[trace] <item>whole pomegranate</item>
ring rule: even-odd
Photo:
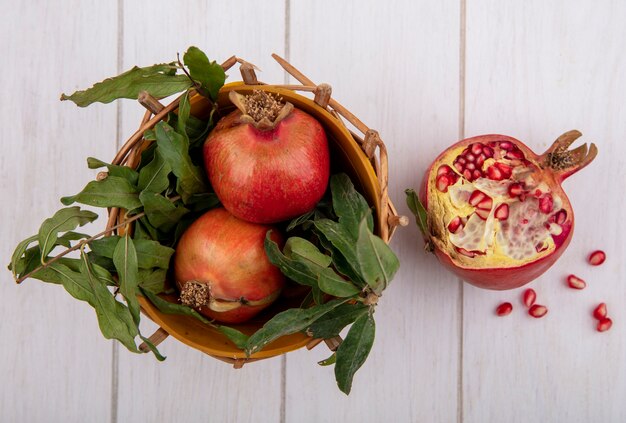
[[[268,230],[272,229],[271,238],[280,244],[284,241],[278,231],[268,226],[248,222],[238,219],[222,208],[208,211],[190,225],[179,240],[174,257],[174,275],[176,283],[181,292],[180,298],[182,303],[195,308],[205,316],[226,323],[241,323],[251,318],[277,299],[285,282],[285,278],[278,268],[269,262],[264,249],[264,240]]]
[[[258,90],[245,97],[231,90],[229,97],[237,109],[219,121],[206,140],[204,146],[204,162],[208,176],[217,196],[228,211],[240,218],[255,223],[273,223],[296,217],[312,209],[324,194],[328,184],[330,168],[329,149],[326,135],[322,126],[315,118],[287,103],[283,103],[270,93]]]
[[[516,288],[530,282],[546,271],[564,252],[573,235],[574,217],[573,209],[561,185],[566,178],[589,164],[597,154],[597,147],[592,143],[588,150],[586,144],[572,150],[567,149],[582,134],[574,130],[561,135],[543,155],[537,155],[516,138],[500,135],[485,135],[463,140],[453,145],[436,158],[426,174],[419,198],[427,210],[428,242],[441,262],[461,278],[479,287],[500,290]]]

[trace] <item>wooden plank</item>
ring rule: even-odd
[[[442,148],[457,139],[459,84],[459,1],[429,2],[395,2],[393,6],[374,1],[318,2],[291,2],[291,63],[318,83],[325,82],[333,87],[333,97],[353,112],[367,124],[379,131],[389,150],[390,172],[390,196],[403,215],[409,213],[404,201],[404,188],[419,188],[423,170]],[[459,342],[459,286],[457,281],[437,265],[434,258],[422,253],[422,241],[412,219],[409,227],[399,229],[391,244],[401,259],[401,269],[377,307],[377,336],[371,355],[355,378],[352,392],[347,399],[336,387],[332,367],[321,368],[314,363],[330,354],[322,344],[311,352],[303,351],[287,357],[286,421],[293,421],[437,421],[455,421],[457,414],[457,389]]]
[[[119,359],[119,421],[145,420],[156,421],[191,421],[204,420],[230,422],[280,421],[282,390],[282,373],[281,358],[248,364],[242,370],[234,370],[231,366],[190,348],[170,337],[162,345],[162,350],[168,357],[165,362],[159,363],[151,357],[133,355],[120,350]],[[190,45],[196,45],[220,63],[235,54],[257,65],[263,71],[258,73],[259,80],[283,83],[283,71],[271,60],[271,53],[284,53],[284,2],[272,2],[259,7],[258,2],[240,1],[220,3],[195,0],[185,3],[185,7],[173,7],[171,2],[161,1],[124,2],[124,24],[123,67],[128,68],[136,64],[144,65],[176,59],[176,52],[183,53]],[[137,127],[144,110],[138,105],[127,102],[122,107],[122,133],[130,135]],[[228,81],[241,79],[238,66],[229,71]]]
[[[526,315],[519,301],[522,289],[506,292],[489,292],[471,288],[465,290],[463,390],[465,421],[560,421],[577,422],[626,420],[626,408],[623,401],[626,391],[626,374],[623,367],[626,357],[624,314],[626,264],[623,260],[626,250],[622,235],[626,229],[622,213],[626,203],[623,195],[612,195],[616,182],[625,180],[624,168],[626,153],[623,97],[626,92],[626,60],[623,54],[625,3],[617,1],[599,3],[590,1],[516,2],[483,1],[467,3],[467,73],[466,134],[501,133],[516,137],[535,150],[543,151],[564,131],[575,128],[583,132],[583,142],[597,142],[600,152],[595,162],[564,184],[577,213],[576,232],[569,248],[557,264],[545,275],[530,285],[537,290],[539,301],[551,309],[545,319],[535,320]],[[606,301],[615,324],[609,333],[596,333],[591,311],[599,301]],[[594,268],[585,263],[587,254],[597,247],[606,250],[609,258],[604,265]],[[564,277],[572,272],[587,280],[588,286],[584,291],[574,291],[565,286]],[[502,300],[512,301],[516,309],[510,317],[500,319],[493,317],[493,309]]]
[[[71,92],[114,73],[116,68],[116,4],[108,2],[86,1],[42,4],[17,3],[4,7],[0,19],[0,29],[5,67],[1,81],[0,124],[2,128],[0,164],[2,206],[0,210],[3,242],[0,246],[0,256],[6,265],[16,244],[28,236],[36,233],[41,222],[62,207],[59,198],[79,191],[96,173],[86,167],[86,156],[106,158],[113,152],[116,132],[115,108],[97,106],[82,110],[72,104],[59,102],[60,92]],[[0,389],[0,421],[48,422],[53,421],[110,421],[111,371],[111,343],[101,336],[94,310],[87,304],[76,301],[60,287],[29,279],[17,287],[8,271],[0,273],[0,296],[5,300],[0,310],[0,374],[3,380]]]

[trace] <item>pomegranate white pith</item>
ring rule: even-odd
[[[481,287],[493,289],[509,289],[518,287],[534,279],[550,267],[569,243],[574,225],[572,208],[561,186],[563,180],[592,161],[598,151],[593,143],[587,152],[586,144],[571,151],[568,146],[581,135],[578,131],[570,131],[559,138],[544,155],[536,155],[520,141],[503,135],[487,135],[464,140],[449,148],[435,160],[426,176],[426,187],[421,196],[428,212],[429,239],[439,259],[467,281]]]

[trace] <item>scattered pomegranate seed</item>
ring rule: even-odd
[[[593,315],[597,320],[601,320],[607,317],[607,308],[605,303],[603,302],[598,305],[593,311]]]
[[[521,184],[519,183],[514,183],[509,186],[508,191],[510,197],[516,197],[523,193],[523,188]]]
[[[588,262],[592,265],[596,266],[601,264],[605,261],[606,257],[605,253],[604,252],[600,250],[596,250],[590,254],[588,258]]]
[[[456,217],[452,219],[448,225],[448,230],[452,233],[456,233],[462,225],[462,221],[460,217],[456,215]]]
[[[535,304],[536,298],[536,293],[533,289],[529,288],[524,291],[523,296],[523,302],[526,307],[529,308]]]
[[[576,289],[583,290],[586,286],[586,282],[582,279],[572,274],[570,274],[567,278],[567,282],[570,287]]]
[[[547,194],[539,199],[539,208],[542,213],[547,214],[551,212],[553,208],[553,199],[551,195]]]
[[[505,220],[508,218],[509,214],[509,208],[508,204],[505,203],[500,205],[495,209],[495,214],[494,212],[495,217],[499,220]]]
[[[476,207],[480,209],[487,210],[491,210],[493,203],[492,198],[488,196],[485,197],[487,198],[485,198],[478,203]]]
[[[482,220],[486,220],[488,217],[490,213],[490,210],[486,209],[477,208],[475,211],[475,214],[479,216]]]
[[[513,307],[511,303],[509,302],[502,302],[496,309],[496,314],[499,316],[504,316],[509,315],[512,311]]]
[[[479,190],[474,190],[470,196],[469,201],[468,199],[469,204],[475,207],[488,196],[481,191]]]
[[[546,315],[548,311],[547,307],[540,305],[535,304],[530,307],[528,314],[535,318],[540,318]]]
[[[606,317],[601,319],[598,323],[596,328],[598,332],[604,332],[608,330],[612,327],[612,321],[610,318]]]

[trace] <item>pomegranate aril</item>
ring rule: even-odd
[[[547,193],[547,195],[540,198],[539,201],[539,208],[541,212],[547,214],[551,212],[553,208],[553,199],[551,195]]]
[[[494,154],[494,150],[490,147],[487,146],[483,147],[482,151],[486,158],[492,158]]]
[[[449,223],[447,227],[450,232],[452,233],[456,233],[462,225],[462,221],[460,217],[456,215],[456,217],[452,219]]]
[[[490,210],[482,209],[478,208],[475,210],[475,214],[479,216],[482,220],[486,220],[488,217],[490,213]]]
[[[484,163],[485,159],[485,156],[482,154],[478,156],[476,160],[476,166],[479,168],[481,168]]]
[[[465,169],[463,172],[463,176],[467,179],[471,181],[472,179],[472,173],[469,169]]]
[[[499,143],[499,147],[502,149],[507,150],[507,151],[513,149],[513,144],[507,141],[503,141]]]
[[[612,327],[612,321],[610,318],[606,317],[599,321],[596,328],[598,332],[604,332],[608,330]]]
[[[600,303],[593,311],[593,315],[597,320],[601,320],[607,316],[607,308],[605,303]]]
[[[558,236],[562,234],[563,232],[563,228],[559,225],[555,223],[550,223],[548,226],[548,230],[551,235]]]
[[[476,143],[470,145],[470,150],[474,155],[478,155],[482,153],[482,148],[483,148],[482,144]]]
[[[505,156],[508,159],[514,159],[519,160],[524,158],[524,154],[519,150],[510,150],[512,151],[508,151]]]
[[[445,193],[448,189],[448,186],[452,184],[453,183],[452,178],[448,175],[439,175],[436,180],[436,188],[440,191]]]
[[[499,220],[504,220],[508,218],[509,214],[509,208],[508,204],[501,204],[496,208],[494,213],[495,217]]]
[[[456,160],[457,162],[463,164],[461,165],[465,165],[467,161],[466,160],[464,157],[459,156]]]
[[[471,170],[472,170],[472,171],[476,169],[476,165],[473,163],[471,162],[466,165],[466,169]]]
[[[546,315],[548,311],[547,307],[546,307],[542,305],[535,304],[530,307],[528,312],[532,317],[536,318],[540,318]]]
[[[437,176],[444,175],[450,175],[450,174],[454,175],[454,171],[447,165],[442,165],[438,168],[437,175]]]
[[[513,307],[511,303],[509,302],[504,302],[499,305],[496,309],[496,315],[500,316],[504,316],[509,315],[512,311]]]
[[[529,308],[535,304],[536,298],[536,293],[533,289],[529,288],[524,291],[523,296],[523,302],[526,307]]]
[[[503,177],[506,179],[510,178],[512,174],[512,167],[507,165],[503,163],[498,163],[493,164],[502,172]]]
[[[605,253],[604,252],[600,250],[596,250],[590,254],[588,258],[588,262],[592,265],[596,266],[601,264],[605,261],[606,257]]]
[[[469,200],[469,204],[475,207],[482,201],[487,197],[486,194],[479,190],[474,190],[470,196]]]
[[[565,210],[561,209],[555,216],[555,223],[561,225],[566,222],[567,214]]]
[[[474,180],[479,178],[483,176],[481,171],[477,169],[478,170],[474,170],[472,174]]]
[[[523,193],[525,191],[520,183],[512,183],[508,188],[508,192],[510,197],[516,197]]]
[[[467,153],[465,156],[466,160],[469,162],[474,162],[476,159],[475,155],[474,155],[471,153]]]
[[[462,173],[464,169],[463,165],[458,161],[457,160],[454,164],[455,169],[460,173]]]
[[[494,180],[500,180],[504,179],[503,172],[494,165],[491,165],[487,170],[487,175],[489,179]]]
[[[567,278],[567,282],[570,287],[575,289],[579,289],[580,290],[585,288],[586,286],[586,282],[582,279],[574,275],[570,274]]]

